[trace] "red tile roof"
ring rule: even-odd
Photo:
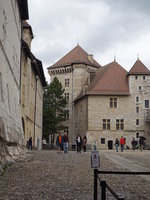
[[[48,68],[48,69],[55,68],[59,67],[66,66],[73,64],[79,64],[81,63],[96,67],[98,68],[102,66],[93,59],[93,63],[89,61],[88,57],[88,53],[82,48],[78,45],[74,48],[67,54],[57,62],[53,65]]]
[[[138,59],[135,63],[131,69],[128,74],[131,75],[150,75],[150,72],[146,66]]]
[[[92,82],[89,86],[88,90],[88,94],[92,94],[109,95],[129,95],[129,91],[127,75],[127,71],[122,67],[115,61],[101,68],[96,71],[95,77]]]

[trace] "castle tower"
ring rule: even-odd
[[[138,137],[140,135],[144,135],[147,139],[146,143],[149,144],[150,142],[150,72],[148,69],[138,58],[137,60],[131,69],[128,74],[129,84],[130,92],[132,99],[133,104],[134,102],[135,111],[135,115],[136,115],[135,119],[136,127],[136,137]]]
[[[63,125],[67,127],[68,136],[69,136],[70,143],[75,143],[75,135],[78,133],[74,133],[74,107],[73,103],[74,99],[78,96],[82,89],[82,87],[89,76],[90,72],[93,72],[101,66],[93,59],[93,55],[89,54],[83,49],[78,45],[74,48],[67,54],[57,62],[53,65],[48,68],[48,72],[51,78],[51,81],[53,81],[54,77],[57,77],[62,84],[62,85],[65,90],[65,97],[67,101],[68,102],[65,110],[66,116],[66,121],[64,121]]]

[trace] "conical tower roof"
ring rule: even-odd
[[[133,66],[129,72],[128,75],[150,75],[150,72],[146,66],[138,59]]]
[[[89,55],[84,49],[79,46],[81,45],[78,45],[74,48],[67,54],[62,58],[59,60],[53,65],[48,68],[48,69],[61,67],[63,66],[67,66],[73,64],[81,64],[83,63],[88,65],[93,66],[98,68],[102,66],[93,59],[92,58],[92,62],[91,60],[90,62]]]

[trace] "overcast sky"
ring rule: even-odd
[[[95,60],[103,66],[113,61],[115,56],[118,63],[128,71],[130,70],[139,55],[140,60],[150,69],[150,0],[28,0],[29,8],[29,19],[28,23],[32,26],[34,36],[31,49],[35,56],[42,61],[46,78],[49,82],[49,76],[47,72],[47,67],[51,66],[76,46],[78,42],[83,49],[88,53],[93,55]]]

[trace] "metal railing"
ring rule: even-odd
[[[119,197],[119,195],[118,195],[107,185],[106,181],[101,181],[99,176],[97,175],[100,174],[107,174],[122,175],[150,175],[150,172],[133,172],[117,171],[98,171],[98,169],[94,169],[94,200],[97,200],[98,194],[97,196],[97,192],[98,178],[100,182],[101,192],[101,200],[106,200],[106,189],[110,190],[109,191],[115,199],[120,200],[124,200],[124,198],[123,197]]]

